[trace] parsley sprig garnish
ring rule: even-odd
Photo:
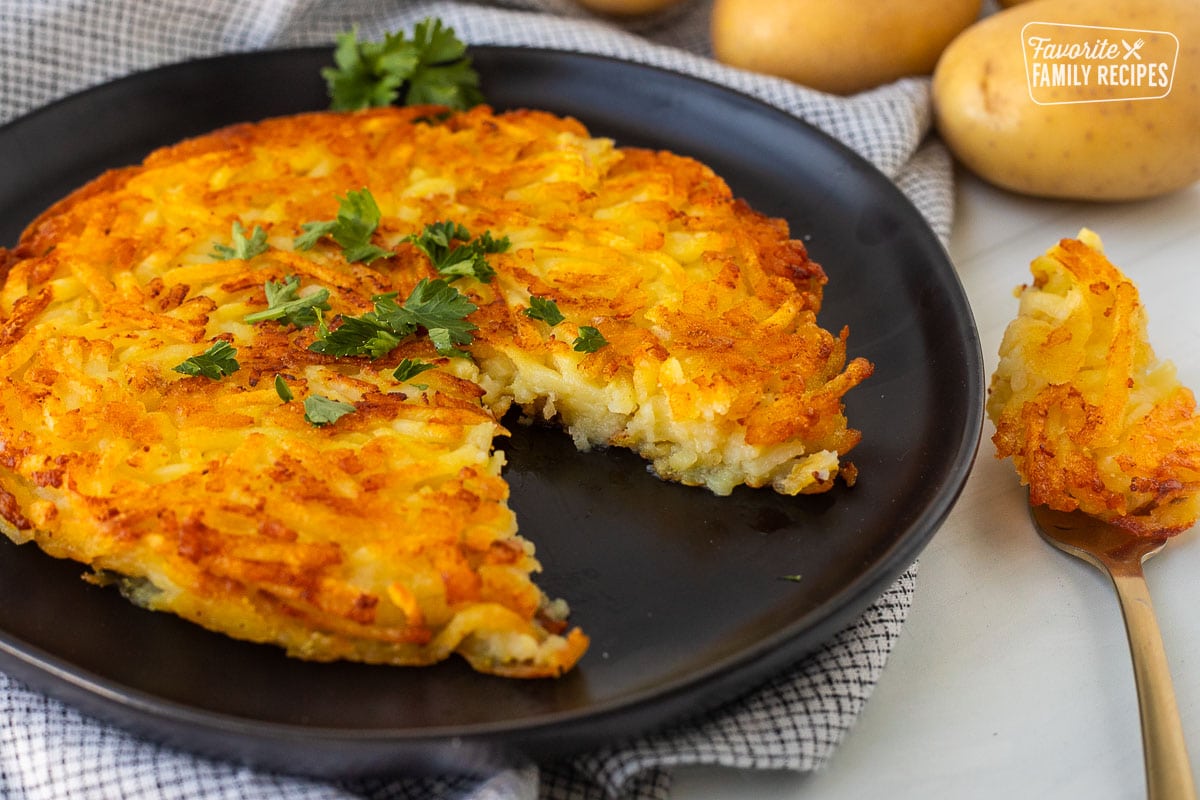
[[[484,101],[479,88],[479,77],[466,53],[466,45],[455,36],[454,30],[435,18],[427,18],[415,26],[412,38],[408,39],[403,31],[385,35],[383,42],[360,42],[356,29],[337,35],[334,55],[335,67],[326,67],[321,73],[327,84],[332,108],[336,110],[353,110],[391,105],[403,94],[405,105],[438,104],[462,111]]]
[[[275,320],[283,324],[293,324],[300,328],[310,326],[317,323],[317,309],[327,311],[330,307],[328,303],[329,291],[324,288],[319,288],[303,296],[299,295],[300,279],[298,275],[288,275],[281,283],[269,280],[263,285],[268,305],[266,309],[246,315],[244,321],[252,324],[264,321]]]
[[[357,410],[354,405],[335,400],[319,395],[311,395],[304,400],[305,420],[315,427],[321,427],[334,423],[342,417]]]
[[[285,403],[291,402],[294,398],[294,394],[286,382],[282,375],[276,374],[274,381],[274,387],[281,400]]]
[[[552,299],[534,295],[530,297],[530,306],[524,311],[525,315],[533,319],[543,321],[552,327],[564,321],[565,317],[558,308],[556,302]]]
[[[333,356],[366,356],[373,359],[382,357],[390,352],[411,332],[399,334],[389,329],[388,325],[379,319],[374,311],[360,316],[342,316],[340,326],[335,329],[328,328],[322,316],[318,318],[318,338],[308,347],[311,351]]]
[[[422,279],[402,306],[395,306],[394,295],[388,300],[389,322],[393,324],[407,320],[425,328],[438,353],[445,356],[466,357],[466,353],[458,349],[455,345],[469,345],[473,340],[473,333],[478,327],[466,321],[466,317],[478,309],[467,297],[443,280]]]
[[[374,310],[358,316],[342,316],[341,326],[329,329],[322,318],[318,317],[318,338],[309,347],[311,351],[334,356],[365,356],[378,359],[390,352],[404,339],[424,328],[439,354],[447,356],[466,357],[466,353],[458,347],[472,343],[476,326],[465,319],[478,308],[466,297],[444,280],[424,278],[420,281],[402,304],[396,302],[397,293],[377,295],[372,298]]]
[[[343,248],[344,257],[351,262],[362,262],[368,264],[373,260],[391,255],[390,251],[372,244],[371,238],[381,220],[381,211],[369,190],[364,187],[360,192],[349,191],[344,198],[339,198],[339,209],[334,220],[308,222],[302,226],[304,233],[295,239],[295,248],[302,250],[312,249],[321,238],[327,235]]]
[[[304,419],[315,427],[322,427],[334,423],[344,416],[357,411],[356,406],[319,395],[311,395],[303,402],[304,414]],[[275,390],[282,402],[286,404],[291,402],[296,397],[281,374],[276,374],[274,381]]]
[[[173,368],[174,371],[190,376],[203,376],[213,380],[218,380],[238,370],[241,366],[236,359],[236,349],[225,340],[218,340],[203,353],[189,358]]]
[[[435,368],[433,364],[428,363],[407,358],[403,358],[392,374],[397,381],[404,382],[410,381],[418,375],[426,371]],[[422,390],[428,388],[426,384],[413,384]]]
[[[600,349],[608,344],[607,340],[597,328],[592,326],[583,325],[579,327],[579,334],[573,342],[573,350],[586,353],[593,353]]]
[[[481,236],[473,238],[464,225],[450,221],[441,221],[426,225],[422,233],[409,235],[406,240],[410,242],[428,257],[438,274],[452,281],[462,277],[473,277],[484,283],[490,282],[496,273],[486,260],[487,255],[506,251],[511,246],[507,236],[495,240],[489,231],[485,231]]]
[[[226,260],[235,259],[249,260],[265,252],[269,249],[266,232],[262,227],[256,225],[248,238],[244,226],[240,220],[235,220],[231,227],[231,234],[232,246],[218,243],[214,245],[212,257],[217,260]]]
[[[531,295],[529,307],[524,310],[525,315],[533,319],[546,322],[549,326],[554,327],[565,320],[554,299]],[[578,330],[578,335],[573,341],[573,350],[579,352],[592,353],[609,344],[601,332],[595,326],[581,325]]]

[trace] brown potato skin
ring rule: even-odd
[[[817,90],[837,94],[852,94],[906,77],[931,74],[942,50],[980,15],[981,0],[956,0],[946,3],[929,4],[911,0],[890,0],[861,4],[832,4],[816,0],[716,0],[712,11],[711,36],[715,56],[727,64],[788,79]]]
[[[1200,148],[1196,144],[1196,131],[1200,129],[1200,83],[1196,66],[1200,59],[1200,5],[1192,0],[1160,0],[1151,4],[1129,0],[1038,0],[1006,9],[971,26],[947,47],[935,69],[933,83],[935,122],[940,136],[964,167],[994,185],[1023,194],[1054,199],[1121,201],[1142,199],[1178,190],[1200,180]],[[1165,98],[1109,101],[1116,89],[1096,86],[1056,88],[1055,104],[1038,104],[1032,100],[1020,40],[1021,28],[1031,22],[1145,29],[1173,33],[1180,43],[1172,87]],[[1153,45],[1168,38],[1162,35],[1138,34]]]

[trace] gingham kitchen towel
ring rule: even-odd
[[[912,78],[850,98],[830,97],[784,81],[728,68],[712,60],[708,51],[708,1],[688,0],[666,12],[623,25],[585,13],[571,0],[510,0],[493,4],[345,0],[0,0],[0,124],[82,88],[142,69],[210,54],[332,42],[334,35],[355,25],[365,39],[410,26],[429,15],[442,18],[468,43],[541,46],[603,54],[693,75],[739,90],[804,119],[840,139],[881,169],[910,197],[944,241],[948,237],[952,212],[952,172],[949,158],[937,144],[925,141],[931,125],[928,81]],[[557,763],[520,765],[486,778],[403,777],[334,783],[256,772],[246,767],[193,757],[135,737],[91,719],[0,674],[0,796],[14,800],[89,799],[157,800],[187,798],[243,800],[396,800],[511,800],[669,797],[672,766],[710,763],[741,768],[813,770],[829,759],[865,704],[899,635],[915,590],[915,564],[856,621],[822,648],[762,687],[683,726]]]

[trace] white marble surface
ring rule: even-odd
[[[1123,621],[1110,583],[1093,567],[1050,548],[1034,534],[1011,463],[996,461],[988,422],[973,473],[951,516],[922,554],[915,602],[902,637],[865,712],[826,768],[812,775],[691,768],[679,771],[672,799],[835,800],[945,798],[977,800],[1114,800],[1146,796],[1137,708]],[[1174,361],[1185,384],[1200,391],[1200,184],[1166,197],[1122,204],[1095,204],[1027,199],[989,187],[968,175],[961,175],[950,253],[970,299],[979,328],[988,376],[995,366],[1001,334],[1017,309],[1012,289],[1029,279],[1028,263],[1054,242],[1087,226],[1101,235],[1108,255],[1137,284],[1148,313],[1151,342],[1159,356]],[[1195,767],[1200,762],[1200,531],[1183,533],[1146,567]]]

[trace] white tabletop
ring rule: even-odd
[[[1095,568],[1046,546],[1034,533],[1011,462],[996,460],[988,421],[973,472],[953,513],[921,555],[916,597],[905,630],[864,713],[825,769],[813,775],[748,773],[706,768],[680,769],[672,799],[839,800],[887,799],[1108,800],[1145,797],[1140,734],[1130,660],[1121,614],[1110,584]],[[1055,242],[1087,226],[1101,235],[1108,257],[1139,286],[1155,353],[1176,363],[1184,385],[1200,390],[1200,184],[1169,196],[1134,203],[1092,204],[1025,199],[961,174],[950,251],[976,315],[988,377],[995,366],[1001,335],[1018,308],[1011,290],[1030,279],[1028,263]],[[1195,766],[1200,763],[1200,527],[1177,537],[1146,569]]]

